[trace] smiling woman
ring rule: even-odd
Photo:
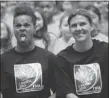
[[[76,42],[79,43],[86,42],[87,40],[89,44],[89,41],[91,44],[91,32],[93,28],[92,26],[92,22],[91,15],[87,12],[89,11],[79,9],[79,11],[78,9],[75,13],[74,11],[72,15],[71,14],[68,20],[70,27],[70,31],[73,36],[74,37]]]
[[[35,30],[34,35],[34,41],[36,45],[42,48],[47,49],[48,47],[49,40],[49,36],[47,30],[47,21],[43,13],[40,9],[38,11],[38,8],[35,12],[36,20]]]
[[[1,54],[5,52],[12,48],[11,39],[11,33],[9,28],[7,24],[3,21],[1,21],[1,28],[0,39],[1,43],[0,54]]]
[[[94,28],[91,33],[92,39],[100,40],[101,41],[108,42],[108,37],[106,36],[102,33],[102,28],[101,30],[102,26],[101,28],[102,20],[101,16],[102,16],[99,9],[96,7],[92,5],[90,6],[90,5],[85,8],[86,9],[90,12],[90,13],[92,17],[93,23]]]
[[[57,80],[56,78],[57,84],[57,91],[56,96],[58,96],[61,98],[104,98],[106,95],[106,98],[110,98],[107,96],[109,95],[108,90],[109,86],[109,73],[108,75],[109,71],[109,57],[108,44],[104,42],[101,42],[97,40],[92,40],[91,37],[92,24],[92,19],[90,13],[85,9],[78,9],[70,15],[68,20],[69,24],[70,30],[72,34],[75,39],[75,43],[70,46],[69,46],[64,50],[61,51],[58,55],[60,62],[61,63],[58,69],[56,69],[56,74]],[[91,23],[90,21],[89,19],[91,19]]]
[[[59,28],[61,33],[61,37],[59,37],[55,43],[53,51],[54,54],[58,54],[60,51],[64,49],[68,46],[73,44],[74,43],[75,43],[74,39],[71,34],[69,30],[68,19],[70,13],[65,12],[63,16],[61,17],[60,22]]]

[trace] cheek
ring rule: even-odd
[[[41,21],[43,20],[39,21],[40,26],[43,27],[43,21]]]
[[[35,27],[31,27],[33,28],[29,29],[28,33],[33,36],[33,34],[34,34],[36,30]],[[30,32],[31,32],[31,33],[30,34]]]
[[[44,25],[44,21],[42,19],[41,21],[42,27]]]
[[[55,8],[51,7],[48,9],[48,13],[49,11],[50,13],[54,11],[54,9]]]
[[[43,21],[41,20],[37,21],[36,20],[36,25],[40,25],[38,24],[43,25]]]
[[[74,28],[70,28],[70,32],[73,33],[75,32],[75,29]]]
[[[14,29],[14,34],[16,37],[17,39],[19,37],[20,31],[18,28],[17,30],[15,26]]]
[[[48,14],[51,15],[53,15],[55,13],[55,9],[53,8],[52,8],[48,10]]]
[[[96,24],[100,23],[99,22],[99,21],[98,17],[97,17],[93,19],[93,23]]]
[[[14,32],[15,36],[19,34],[18,31],[19,33],[18,29],[14,29]]]
[[[66,27],[62,27],[62,28],[63,31],[67,31],[69,29]]]
[[[8,37],[8,32],[9,31],[5,30],[1,32],[4,36],[4,37]]]

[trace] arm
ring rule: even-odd
[[[48,97],[49,98],[56,98],[56,93],[54,93],[54,94]]]
[[[74,95],[75,96],[75,86],[73,81],[72,80],[70,75],[69,74],[70,69],[69,71],[68,67],[69,65],[63,58],[59,58],[59,63],[57,67],[56,65],[56,72],[55,70],[56,74],[56,96],[58,96],[58,98],[66,98],[64,97],[71,98],[77,98],[79,97],[71,97]]]
[[[1,92],[0,93],[0,98],[3,98],[3,96]]]
[[[66,98],[80,98],[78,97],[74,94],[72,93],[70,93],[66,95]]]

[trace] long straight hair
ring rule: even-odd
[[[35,31],[34,36],[34,37],[38,38],[42,38],[43,39],[46,46],[46,50],[48,47],[48,45],[50,38],[47,31],[47,26],[48,24],[46,19],[44,15],[43,16],[43,12],[39,9],[38,9],[34,11],[40,13],[43,20],[43,28],[42,26],[39,30]],[[36,16],[36,20],[37,22],[37,18]],[[38,34],[39,33],[41,34]]]

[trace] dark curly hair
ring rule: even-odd
[[[34,11],[31,7],[26,4],[22,3],[24,4],[19,4],[15,7],[14,14],[14,19],[18,16],[23,15],[27,15],[32,17],[33,24],[35,25],[36,24],[35,19],[36,21],[36,15],[35,17]]]

